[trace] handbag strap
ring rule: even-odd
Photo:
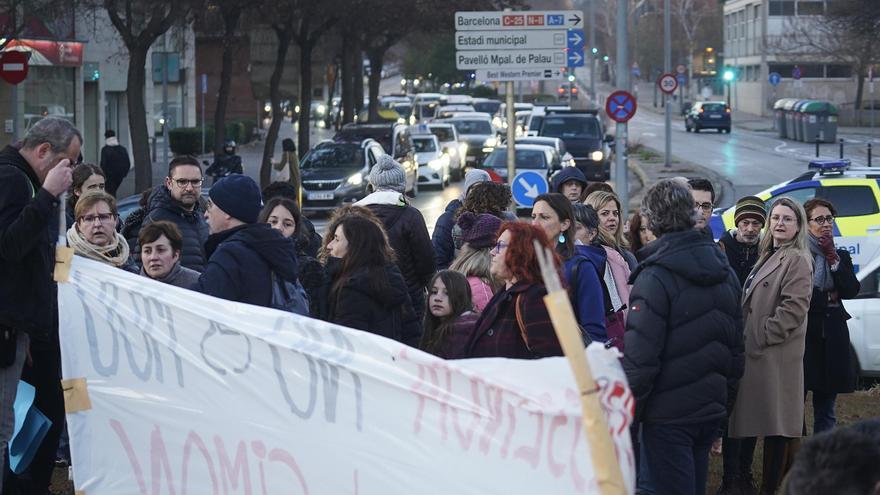
[[[515,314],[517,322],[520,332],[521,336],[526,347],[530,352],[532,351],[529,344],[524,322],[522,316],[519,302],[521,296],[519,293],[514,300]]]

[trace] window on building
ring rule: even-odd
[[[848,65],[836,64],[827,64],[826,67],[826,78],[851,78],[853,73],[852,67]]]
[[[824,1],[810,1],[800,0],[797,4],[797,15],[824,15]]]
[[[75,68],[68,67],[33,65],[29,70],[29,76],[23,85],[24,93],[24,127],[25,131],[29,129],[39,120],[47,116],[62,117],[73,122],[76,118],[75,111],[75,97],[76,87]]]
[[[789,16],[795,14],[795,0],[770,0],[768,8],[769,8],[769,16]]]

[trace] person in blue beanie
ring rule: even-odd
[[[285,237],[266,223],[258,223],[258,217],[263,205],[260,189],[254,180],[247,176],[235,174],[222,179],[212,186],[209,194],[210,200],[205,216],[211,233],[205,245],[208,262],[195,287],[197,291],[224,299],[267,307],[272,304],[272,274],[293,283],[298,275],[296,250],[292,240]]]

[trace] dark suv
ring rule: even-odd
[[[725,132],[730,133],[731,129],[731,111],[725,102],[720,101],[695,102],[685,117],[685,127],[687,132],[693,131],[696,133],[703,129],[716,129],[718,133]]]
[[[333,210],[345,203],[353,203],[365,197],[368,191],[368,176],[371,168],[384,153],[382,146],[372,138],[361,141],[324,141],[318,144],[308,152],[301,162],[301,174],[303,211],[320,211]]]
[[[604,181],[610,179],[611,149],[611,144],[614,140],[613,136],[604,134],[604,126],[598,117],[597,110],[547,110],[538,133],[539,136],[559,138],[564,142],[566,150],[573,156],[576,167],[583,172],[587,179],[593,181]]]

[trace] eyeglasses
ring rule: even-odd
[[[713,203],[709,202],[700,203],[696,202],[694,204],[694,208],[697,209],[701,209],[704,211],[710,211],[713,207]]]
[[[772,215],[771,218],[771,222],[775,223],[788,224],[793,224],[797,222],[796,217],[786,216],[782,216]]]
[[[813,221],[819,225],[830,224],[828,225],[833,224],[834,220],[834,218],[831,214],[826,216],[820,216],[814,217],[814,218],[810,220]]]
[[[503,249],[505,249],[510,245],[507,243],[503,243],[505,242],[498,241],[492,251],[500,253]]]
[[[189,184],[194,188],[201,187],[203,183],[203,178],[197,179],[172,179],[173,182],[177,184],[177,186],[181,188],[185,188]]]
[[[115,220],[116,215],[111,213],[106,214],[88,215],[80,217],[80,221],[86,224],[90,224],[95,222],[97,220],[101,223],[109,223]]]

